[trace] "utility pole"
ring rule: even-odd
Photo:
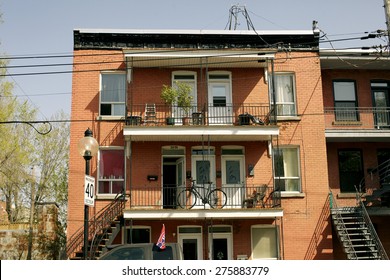
[[[32,258],[33,238],[33,231],[34,217],[35,197],[35,168],[34,166],[30,169],[32,169],[31,191],[31,196],[30,215],[30,223],[29,227],[28,244],[27,260],[31,260]]]
[[[387,30],[388,40],[390,39],[390,9],[390,0],[384,0],[384,7],[385,11],[386,23]]]

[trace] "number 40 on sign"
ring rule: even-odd
[[[90,206],[94,206],[95,194],[95,178],[91,176],[86,175],[85,177],[84,190],[84,204]]]

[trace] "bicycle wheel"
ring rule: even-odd
[[[177,205],[182,208],[185,209],[190,209],[195,205],[196,201],[196,195],[193,191],[188,189],[185,189],[180,192],[179,193],[177,197]]]
[[[215,189],[210,192],[208,196],[208,201],[209,205],[213,208],[222,208],[226,205],[227,201],[227,197],[226,193],[219,189]]]

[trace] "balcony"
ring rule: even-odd
[[[326,138],[328,142],[349,141],[354,137],[354,141],[369,142],[375,142],[388,141],[390,134],[390,107],[384,107],[379,108],[373,107],[352,107],[340,108],[328,107],[324,109],[325,119],[325,128]]]
[[[126,203],[126,208],[134,209],[153,210],[157,209],[161,212],[161,209],[180,210],[185,209],[189,211],[194,210],[218,210],[228,209],[251,210],[255,209],[259,210],[264,209],[281,208],[280,192],[274,190],[273,186],[261,185],[254,185],[250,186],[240,185],[223,185],[217,188],[222,190],[226,195],[225,205],[210,206],[210,204],[202,202],[202,198],[207,197],[209,190],[217,189],[215,185],[202,185],[196,188],[198,194],[193,194],[191,199],[194,201],[196,195],[196,203],[188,210],[180,200],[180,193],[187,187],[174,185],[164,185],[164,187],[158,186],[132,186],[130,190],[130,198],[128,203]]]
[[[191,106],[186,113],[181,107],[174,106],[172,107],[162,104],[143,104],[139,105],[129,105],[124,132],[125,140],[138,141],[177,141],[177,139],[185,141],[201,141],[207,138],[214,141],[263,141],[270,140],[271,136],[276,136],[279,132],[278,126],[270,124],[270,115],[269,104],[228,104],[196,106]]]

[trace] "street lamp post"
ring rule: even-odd
[[[79,141],[78,146],[79,153],[82,155],[85,160],[85,175],[90,175],[90,161],[93,156],[97,154],[99,147],[98,142],[93,137],[92,131],[88,128],[85,132],[83,138]],[[84,207],[84,246],[83,251],[84,259],[87,260],[88,245],[89,233],[88,235],[89,227],[89,206],[85,204]]]

